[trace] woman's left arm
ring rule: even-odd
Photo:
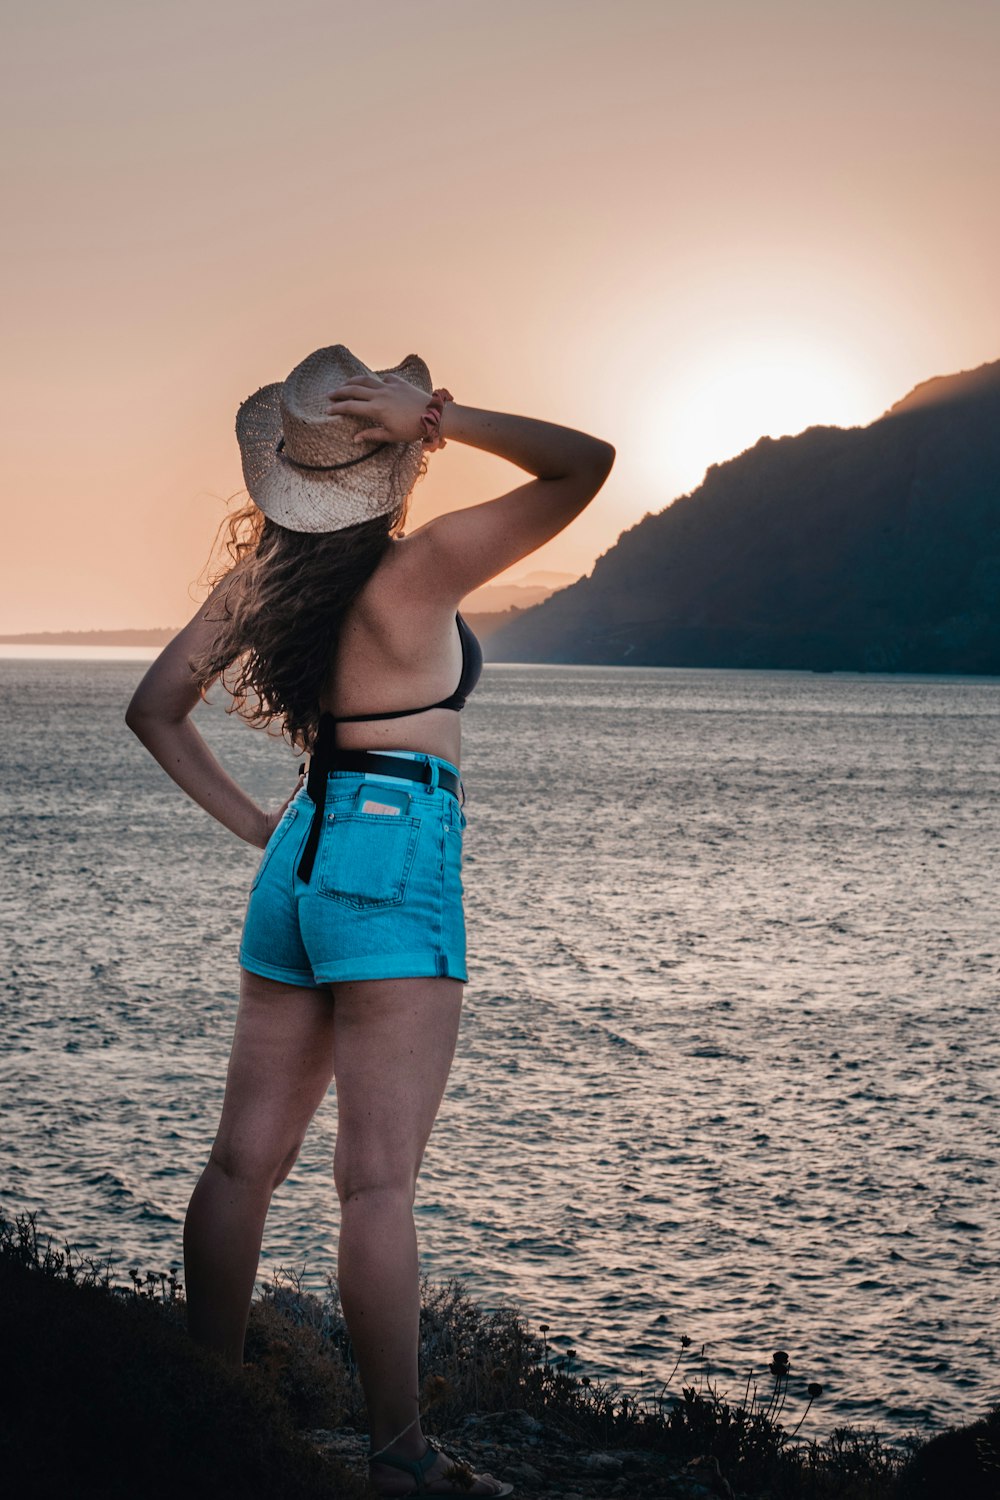
[[[228,574],[203,604],[193,619],[177,634],[154,661],[136,689],[126,711],[125,722],[172,779],[202,808],[238,837],[261,848],[265,846],[284,809],[265,813],[223,769],[189,718],[200,697],[189,663],[192,656],[209,645],[216,629],[208,618],[224,601],[224,593],[233,576]]]

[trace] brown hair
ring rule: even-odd
[[[226,563],[209,578],[213,586],[230,576],[232,583],[222,593],[223,609],[213,643],[190,662],[202,698],[217,677],[233,699],[226,712],[235,712],[256,727],[267,727],[280,718],[282,735],[297,749],[310,749],[318,728],[320,695],[335,656],[343,617],[404,523],[411,491],[406,493],[384,515],[329,533],[294,532],[274,523],[250,501],[223,521],[213,547],[213,557],[221,537]],[[428,467],[425,454],[416,480],[423,478]]]

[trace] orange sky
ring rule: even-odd
[[[130,0],[51,1],[10,11],[5,22],[3,292],[3,532],[0,631],[180,624],[194,610],[191,594],[226,496],[242,485],[232,421],[239,401],[320,345],[344,341],[376,368],[416,350],[459,401],[577,425],[616,444],[617,467],[592,508],[514,573],[545,567],[584,573],[625,527],[697,483],[706,464],[732,455],[764,432],[796,431],[812,422],[867,423],[921,379],[1000,358],[997,292],[1000,8],[993,0],[797,0],[657,0],[376,0],[348,5],[324,0],[175,0],[158,8]],[[415,495],[414,522],[524,482],[521,471],[450,442]]]

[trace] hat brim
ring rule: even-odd
[[[399,498],[397,486],[391,482],[393,470],[400,470],[407,493],[418,473],[423,447],[422,441],[388,444],[369,461],[340,471],[313,474],[284,460],[277,449],[283,434],[281,399],[283,381],[263,386],[241,404],[237,414],[236,429],[245,483],[251,499],[268,518],[289,530],[317,533],[334,531],[372,519],[395,508]],[[416,356],[410,356],[393,369],[370,372],[381,376],[394,372],[431,392],[430,376],[425,363]]]

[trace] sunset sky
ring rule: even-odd
[[[228,497],[243,484],[232,424],[239,401],[319,346],[343,341],[375,368],[417,351],[458,401],[578,426],[616,444],[616,469],[592,508],[511,576],[539,568],[585,573],[625,527],[698,484],[707,464],[811,423],[866,424],[920,380],[1000,358],[996,257],[1000,236],[1000,7],[995,0],[759,0],[756,5],[708,0],[376,0],[348,5],[324,0],[175,0],[159,7],[128,0],[38,0],[9,9],[4,33],[3,501],[0,631],[182,624],[196,606],[192,589]],[[449,442],[416,492],[412,523],[523,483],[521,470]]]

